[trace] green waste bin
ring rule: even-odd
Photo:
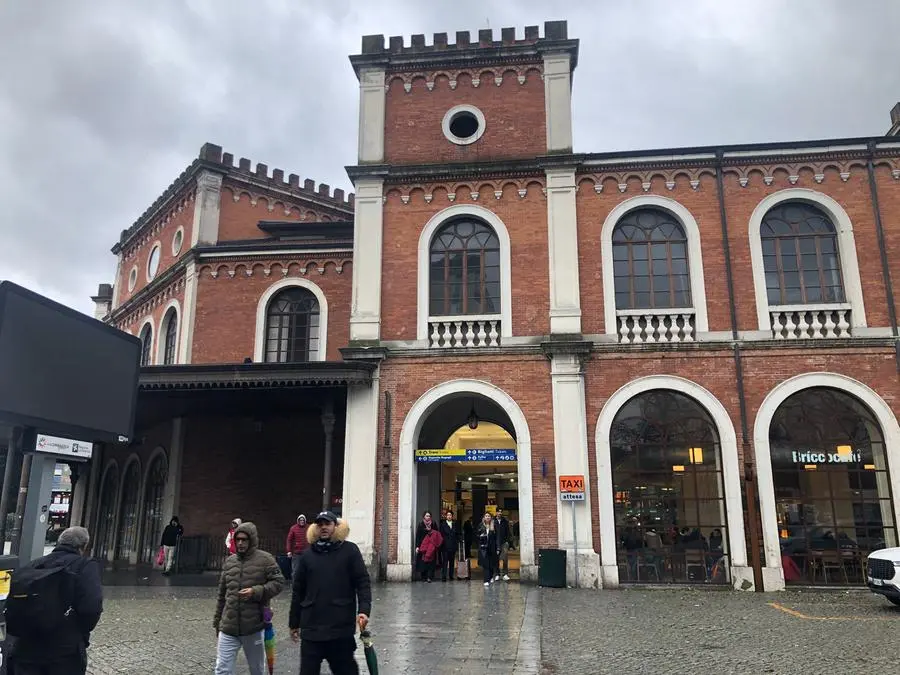
[[[561,588],[566,588],[566,574],[567,554],[565,550],[555,549],[539,549],[538,558],[539,576],[538,581],[540,587]]]

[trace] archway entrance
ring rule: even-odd
[[[803,389],[787,398],[777,408],[770,424],[769,439],[781,560],[786,584],[843,585],[865,583],[865,559],[872,550],[897,546],[897,535],[883,431],[873,413],[857,399],[844,391],[823,387]]]
[[[460,526],[471,517],[473,532],[485,512],[502,511],[509,524],[513,548],[510,558],[510,577],[518,576],[530,579],[534,576],[534,556],[531,479],[531,449],[528,428],[521,410],[507,394],[491,384],[474,380],[458,380],[439,385],[425,393],[412,407],[401,430],[398,503],[399,519],[397,566],[388,573],[393,579],[410,578],[416,562],[415,547],[416,527],[426,509],[437,519],[440,513],[452,508]],[[468,555],[474,558],[477,552],[473,543]],[[461,538],[465,547],[465,529],[460,527]]]

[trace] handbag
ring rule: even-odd
[[[156,559],[156,565],[162,567],[165,563],[165,549],[161,546],[158,551]]]

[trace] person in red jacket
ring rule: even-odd
[[[296,575],[299,562],[301,556],[308,547],[307,534],[308,525],[305,514],[300,514],[297,519],[297,522],[291,527],[287,536],[286,547],[287,556],[292,560],[292,574]]]

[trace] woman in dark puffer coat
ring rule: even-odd
[[[258,549],[258,533],[254,523],[246,522],[237,527],[234,535],[237,552],[226,559],[220,579],[214,625],[218,638],[216,675],[229,675],[234,673],[237,652],[243,647],[252,675],[263,675],[265,665],[263,608],[283,589],[285,580],[275,559],[271,554]]]

